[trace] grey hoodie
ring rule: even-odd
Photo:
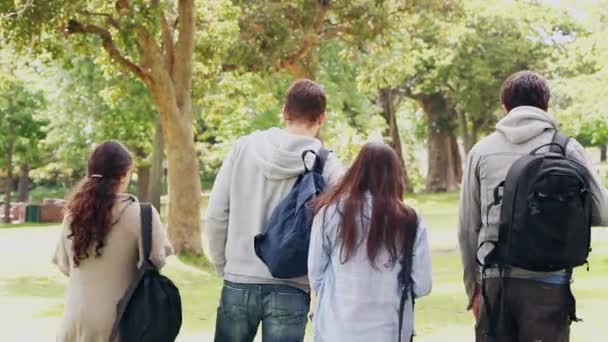
[[[498,239],[498,224],[500,213],[500,206],[495,206],[487,213],[488,205],[493,202],[493,190],[504,179],[511,165],[520,157],[537,147],[550,142],[557,127],[557,121],[548,113],[536,107],[521,106],[511,110],[496,126],[496,132],[478,142],[469,153],[464,171],[460,202],[459,223],[459,241],[464,269],[464,282],[470,305],[475,287],[479,284],[481,274],[475,258],[478,247],[483,241]],[[566,153],[570,157],[585,165],[593,176],[590,186],[593,195],[592,212],[592,225],[608,225],[608,193],[602,184],[597,172],[586,154],[584,148],[573,138],[568,145]],[[564,270],[552,273],[540,273],[514,268],[509,276],[517,278],[535,278],[555,274],[564,274]],[[481,261],[492,249],[487,243],[478,255]],[[485,275],[491,277],[499,275],[493,269]]]
[[[317,151],[323,146],[319,140],[311,137],[290,134],[286,131],[278,128],[273,128],[268,130],[255,132],[239,139],[225,158],[215,181],[207,209],[205,226],[206,236],[206,252],[219,274],[229,281],[239,283],[278,284],[291,285],[309,291],[307,276],[286,280],[273,278],[266,266],[256,255],[254,249],[254,237],[263,231],[264,224],[269,218],[273,210],[292,188],[298,175],[305,171],[301,153],[307,150]],[[324,178],[331,183],[336,181],[342,175],[342,166],[334,155],[330,153],[324,171]]]

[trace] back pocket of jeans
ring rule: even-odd
[[[285,324],[301,324],[306,322],[309,307],[308,306],[308,295],[303,293],[272,292],[272,309],[271,316],[274,318],[283,320]]]
[[[248,290],[244,289],[235,288],[228,285],[224,285],[221,296],[220,307],[218,308],[218,312],[226,315],[239,316],[246,316],[247,310]]]

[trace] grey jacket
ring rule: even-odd
[[[205,238],[205,252],[209,256],[217,271],[224,279],[238,283],[277,284],[289,285],[307,291],[309,288],[307,276],[285,280],[273,278],[265,264],[257,256],[254,249],[254,237],[263,231],[264,225],[280,201],[289,193],[297,178],[304,170],[302,152],[306,150],[318,151],[322,145],[320,140],[310,137],[290,134],[286,131],[278,128],[273,128],[268,130],[255,132],[239,139],[225,159],[214,183],[206,213]],[[336,181],[342,174],[343,170],[339,161],[332,152],[329,156],[324,169],[324,178],[331,183]]]
[[[470,305],[475,288],[480,282],[481,273],[476,261],[476,254],[481,241],[498,240],[498,225],[500,213],[500,205],[486,212],[489,204],[493,202],[493,190],[504,179],[510,167],[518,158],[539,146],[550,142],[554,133],[551,129],[557,129],[557,123],[551,114],[534,107],[522,106],[514,109],[497,123],[496,132],[478,142],[469,153],[464,171],[460,202],[458,235],[464,271],[464,282]],[[566,152],[568,156],[585,165],[593,176],[590,186],[592,194],[592,225],[608,225],[608,193],[602,184],[599,176],[592,163],[586,155],[583,147],[575,139],[571,139]],[[517,278],[531,278],[546,275],[564,273],[564,270],[551,273],[540,273],[519,269],[513,269],[509,276]],[[492,247],[487,244],[478,252],[480,261],[491,251]],[[485,276],[497,276],[497,272],[491,272]]]

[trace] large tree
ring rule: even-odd
[[[18,157],[16,153],[20,152],[21,164],[29,163],[28,152],[31,147],[36,145],[44,136],[43,126],[47,123],[37,117],[38,111],[44,106],[44,99],[40,93],[29,90],[25,83],[9,75],[0,77],[0,133],[0,165],[5,172],[6,180],[4,191],[4,221],[10,224],[10,211],[14,181],[14,162]]]
[[[33,0],[26,2],[4,2],[1,9],[4,13],[0,23],[4,37],[12,41],[19,46],[28,45],[49,50],[57,56],[65,51],[58,50],[54,41],[59,39],[58,32],[73,39],[78,46],[90,50],[98,47],[104,49],[116,66],[140,79],[150,94],[159,113],[167,153],[169,174],[169,236],[177,252],[188,251],[197,254],[201,253],[200,218],[201,190],[193,131],[192,92],[193,70],[193,54],[195,46],[196,16],[195,0],[162,1],[158,0],[74,1],[67,2],[55,1]]]
[[[471,147],[479,135],[489,129],[496,120],[495,113],[499,110],[498,91],[501,83],[510,73],[523,69],[531,68],[543,70],[547,62],[566,40],[573,21],[570,17],[539,3],[498,1],[489,3],[475,0],[445,1],[408,2],[405,14],[400,13],[390,21],[397,24],[370,48],[371,57],[365,72],[368,85],[395,89],[403,95],[417,102],[426,115],[428,159],[427,191],[436,192],[457,189],[462,173],[462,160],[457,137],[459,133],[463,138],[465,151]]]

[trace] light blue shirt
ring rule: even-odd
[[[317,302],[313,317],[314,340],[318,342],[323,341],[336,341],[363,342],[376,341],[389,342],[398,340],[398,317],[401,294],[398,279],[398,274],[401,268],[398,262],[394,267],[390,267],[388,251],[380,250],[376,260],[377,269],[373,268],[367,256],[366,246],[367,240],[365,235],[352,256],[345,264],[340,261],[340,246],[337,240],[337,232],[342,221],[336,210],[337,205],[332,205],[326,210],[321,210],[313,222],[308,262],[310,287],[317,292]],[[420,220],[414,245],[411,277],[413,294],[415,298],[427,295],[431,290],[431,262],[426,229]],[[412,301],[409,297],[405,307],[402,335],[402,341],[409,341],[413,333],[414,317]],[[369,227],[369,219],[361,218],[358,223],[359,235]],[[370,216],[371,210],[368,205],[366,218]]]

